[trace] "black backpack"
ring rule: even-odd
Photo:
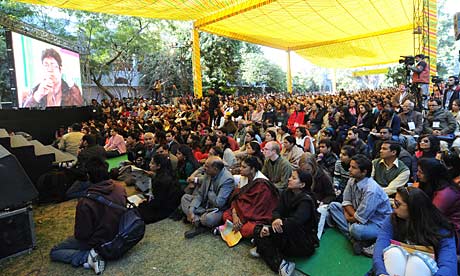
[[[106,260],[115,260],[121,257],[129,250],[137,244],[143,238],[145,231],[145,223],[141,217],[137,208],[135,205],[129,202],[130,208],[119,205],[111,201],[100,195],[88,193],[86,197],[113,208],[119,209],[124,211],[120,220],[117,234],[112,240],[102,244],[96,248],[97,253],[101,255]]]

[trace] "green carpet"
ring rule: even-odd
[[[118,167],[120,162],[128,160],[128,158],[127,154],[125,154],[120,156],[108,159],[107,160],[108,164],[109,162],[109,170],[113,168],[117,168]]]
[[[306,274],[313,276],[330,276],[334,275],[349,276],[359,276],[364,275],[372,267],[372,259],[362,256],[357,256],[353,254],[351,243],[336,229],[327,229],[321,239],[320,246],[312,257],[305,259],[296,259],[296,269]]]

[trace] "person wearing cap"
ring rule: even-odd
[[[425,61],[423,60],[427,57],[423,54],[419,54],[415,56],[415,64],[412,66],[408,66],[408,69],[412,71],[413,72],[412,77],[412,82],[413,84],[417,84],[420,86],[420,90],[422,98],[423,108],[427,108],[427,104],[429,96],[429,84],[430,80],[429,67]]]

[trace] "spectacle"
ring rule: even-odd
[[[419,142],[421,143],[429,143],[429,140],[426,140],[424,139]]]

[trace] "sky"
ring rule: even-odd
[[[271,48],[262,46],[262,50],[264,53],[265,57],[272,61],[274,63],[279,65],[285,72],[287,68],[287,55],[286,51]],[[308,71],[313,65],[310,62],[296,54],[291,52],[291,66],[292,74],[294,75],[297,73]],[[453,16],[456,12],[460,12],[460,0],[447,0],[446,2],[447,12],[451,14],[453,21]],[[456,41],[457,54],[460,49],[460,41]]]

